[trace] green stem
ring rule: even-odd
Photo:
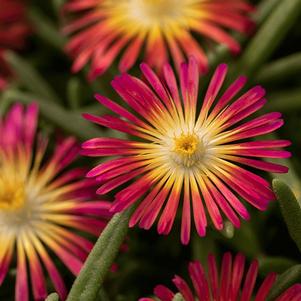
[[[264,66],[257,74],[254,82],[258,82],[262,84],[271,83],[280,81],[285,78],[293,76],[301,72],[301,53],[299,52],[294,54],[293,54],[275,61],[269,64]]]
[[[301,265],[296,265],[291,268],[279,276],[275,283],[274,284],[270,293],[268,297],[267,301],[272,301],[276,299],[279,295],[291,286],[296,283],[301,281]]]
[[[262,26],[246,48],[239,62],[240,69],[245,74],[250,76],[254,74],[260,67],[264,63],[268,60],[297,19],[301,12],[301,0],[288,0],[284,1],[280,1],[273,12]]]
[[[103,132],[92,124],[84,119],[79,112],[71,112],[66,110],[59,105],[50,101],[41,98],[31,94],[22,92],[15,90],[7,90],[4,94],[4,98],[15,101],[19,101],[25,104],[28,104],[34,101],[37,101],[42,114],[45,118],[49,120],[67,132],[78,137],[79,138],[84,140],[103,135]]]
[[[66,301],[94,301],[100,289],[109,270],[119,251],[121,245],[128,231],[128,223],[132,210],[132,208],[122,213],[116,213],[98,239],[94,247],[90,253],[86,261],[72,287]]]

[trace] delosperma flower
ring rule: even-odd
[[[7,84],[7,79],[11,76],[11,72],[7,64],[4,59],[4,54],[5,50],[21,50],[24,46],[26,38],[29,32],[29,27],[28,23],[26,19],[26,5],[24,0],[0,0],[0,90],[4,89]]]
[[[67,292],[63,279],[54,263],[55,258],[60,259],[67,268],[74,274],[78,274],[85,259],[93,245],[82,233],[98,235],[105,226],[110,215],[108,210],[110,203],[94,198],[95,192],[95,181],[83,178],[86,171],[81,168],[66,169],[76,158],[79,148],[73,138],[68,138],[59,142],[50,158],[46,160],[47,139],[40,136],[36,140],[36,132],[38,116],[38,108],[36,104],[31,104],[26,108],[17,102],[0,122],[0,233],[0,283],[1,285],[16,254],[16,278],[15,301],[28,301],[30,295],[28,287],[29,279],[32,285],[33,296],[35,300],[44,300],[47,295],[44,270],[48,273],[55,289],[63,301]],[[47,252],[49,248],[52,255]]]
[[[225,253],[222,262],[220,272],[217,266],[215,257],[209,254],[208,261],[208,275],[199,261],[190,262],[188,269],[193,289],[191,289],[189,284],[182,278],[176,275],[173,280],[173,282],[184,301],[247,301],[251,300],[258,301],[266,301],[272,287],[276,280],[276,274],[272,272],[268,274],[255,294],[255,288],[258,271],[258,263],[256,260],[252,261],[248,269],[245,268],[245,257],[238,253],[233,259],[231,253]],[[153,301],[157,300],[164,301],[173,301],[176,294],[168,288],[162,285],[158,285],[154,290],[154,293],[157,298],[142,298],[138,301]],[[289,288],[273,301],[297,301],[301,300],[301,284],[295,284]]]
[[[240,93],[246,81],[242,75],[221,93],[221,89],[227,72],[227,65],[221,64],[215,71],[204,98],[198,97],[199,74],[197,63],[192,57],[187,64],[182,65],[180,75],[180,92],[174,73],[169,65],[164,65],[162,82],[147,64],[142,64],[141,68],[146,82],[125,73],[117,77],[111,82],[113,87],[132,111],[103,96],[97,95],[96,100],[120,116],[105,115],[101,117],[85,114],[85,118],[95,123],[131,135],[130,139],[104,138],[91,139],[83,144],[83,154],[90,156],[118,157],[100,164],[88,173],[87,177],[96,177],[100,183],[99,194],[104,194],[127,183],[117,194],[110,210],[117,212],[124,210],[139,200],[139,204],[130,220],[130,227],[136,224],[145,229],[149,229],[158,217],[158,233],[167,235],[172,228],[179,205],[182,211],[181,240],[185,244],[189,243],[192,213],[198,235],[205,236],[209,217],[215,228],[221,231],[225,217],[236,227],[240,226],[240,217],[246,220],[250,218],[245,202],[261,210],[266,210],[270,201],[275,199],[269,182],[247,167],[277,173],[287,173],[287,168],[278,164],[260,160],[259,158],[285,158],[290,156],[289,152],[278,148],[288,146],[291,142],[284,140],[264,140],[250,141],[251,137],[257,137],[274,131],[284,125],[279,112],[270,113],[244,120],[263,107],[266,102],[264,89],[258,85],[244,93]]]
[[[91,66],[88,77],[92,80],[106,71],[120,54],[119,68],[120,72],[125,72],[134,65],[143,49],[145,49],[145,61],[151,66],[160,71],[164,65],[171,57],[178,68],[184,59],[194,54],[201,71],[206,72],[208,65],[206,53],[204,46],[210,41],[225,45],[234,53],[239,53],[240,45],[227,30],[233,30],[247,34],[254,25],[248,14],[254,9],[244,0],[122,0],[117,1],[111,0],[69,0],[64,7],[64,12],[75,14],[73,20],[65,26],[64,33],[72,35],[66,49],[74,59],[73,72],[80,71],[89,61]]]

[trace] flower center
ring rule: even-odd
[[[183,0],[130,0],[130,9],[132,17],[139,21],[143,24],[147,26],[152,26],[156,24],[162,25],[171,19],[173,19],[181,17],[183,13]]]
[[[174,143],[172,151],[173,153],[173,158],[175,162],[186,167],[190,167],[194,165],[196,163],[203,157],[204,153],[204,146],[200,138],[195,134],[181,134],[181,136],[177,137],[174,138]]]
[[[11,211],[13,211],[21,208],[23,205],[25,201],[25,193],[24,184],[17,180],[13,181],[9,179],[0,178],[0,210]]]

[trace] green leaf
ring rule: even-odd
[[[268,274],[272,271],[278,273],[282,273],[293,266],[297,264],[297,262],[288,258],[282,257],[269,257],[263,256],[265,257],[260,257],[258,258],[260,269],[259,267],[260,274],[264,276]]]
[[[295,110],[300,110],[301,108],[301,88],[296,88],[298,89],[293,89],[285,91],[278,91],[270,94],[269,99],[269,101],[266,106],[265,110],[268,111],[279,111],[283,113],[286,112],[291,112]]]
[[[262,0],[264,1],[260,1],[260,2],[256,8],[256,12],[254,16],[254,19],[258,25],[265,21],[265,20],[272,12],[279,3],[279,0]]]
[[[64,130],[69,133],[78,137],[79,138],[84,140],[103,135],[103,132],[91,123],[87,121],[81,116],[80,112],[71,112],[66,110],[57,104],[32,94],[21,92],[17,90],[7,90],[4,94],[4,98],[14,101],[19,101],[23,103],[28,104],[34,101],[37,101],[41,112],[44,117]]]
[[[62,51],[64,46],[66,42],[66,40],[63,35],[62,35],[51,21],[40,11],[36,9],[31,9],[29,12],[29,18],[33,25],[35,29],[35,33],[39,36],[45,41],[60,51]]]
[[[301,209],[300,205],[295,196],[289,187],[283,182],[277,179],[273,179],[273,188],[279,202],[282,214],[286,223],[290,235],[295,242],[301,252]]]
[[[279,2],[279,0],[263,0],[257,8],[256,12],[254,14],[254,19],[257,25],[257,26],[261,24],[270,14],[275,8]],[[216,65],[221,62],[226,60],[230,55],[229,48],[224,45],[219,45],[211,52],[209,52],[208,56],[209,64],[211,67]],[[247,40],[247,36],[239,34],[241,35],[234,34],[235,38],[241,43],[242,43]]]
[[[271,301],[275,300],[278,296],[291,286],[296,283],[301,281],[301,265],[297,265],[289,269],[278,277],[278,278],[274,284],[270,293],[267,301]]]
[[[268,60],[283,39],[294,24],[301,13],[301,0],[288,0],[284,1],[278,1],[278,4],[272,13],[264,23],[246,48],[239,62],[239,69],[245,74],[250,76],[257,70]]]
[[[50,296],[49,294],[45,300],[46,301],[59,301],[59,297],[57,293],[51,293]]]
[[[254,81],[262,84],[277,82],[295,75],[301,72],[301,53],[299,52],[277,60],[273,62],[262,67],[260,71],[258,72]]]
[[[94,247],[90,253],[86,261],[72,287],[66,301],[94,301],[96,297],[113,262],[128,231],[128,223],[132,210],[132,208],[122,213],[115,214],[98,239]]]
[[[5,57],[7,61],[12,69],[16,74],[20,80],[27,88],[29,90],[38,96],[54,102],[58,102],[59,98],[48,84],[32,66],[16,54],[10,51],[5,53]]]

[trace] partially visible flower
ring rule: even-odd
[[[222,262],[220,270],[218,269],[215,258],[212,254],[208,258],[208,275],[199,261],[190,262],[188,269],[193,288],[182,278],[176,275],[173,280],[174,285],[176,286],[177,290],[182,296],[185,301],[248,301],[252,300],[257,301],[266,301],[273,285],[276,279],[276,274],[272,273],[268,274],[258,289],[255,295],[255,288],[258,271],[258,262],[255,260],[251,262],[248,270],[245,269],[245,258],[242,254],[237,254],[234,259],[230,253],[225,253]],[[157,285],[154,290],[154,294],[158,299],[148,298],[140,298],[139,301],[153,301],[157,300],[164,301],[172,301],[176,294],[168,288],[162,285]],[[295,284],[289,288],[283,293],[272,301],[296,301],[301,300],[301,284]]]
[[[57,145],[52,156],[48,160],[44,159],[48,141],[40,136],[36,140],[36,131],[38,115],[38,108],[36,104],[32,104],[25,108],[17,102],[0,122],[0,266],[0,284],[2,283],[16,254],[17,263],[16,274],[15,301],[27,301],[29,297],[28,285],[30,276],[34,299],[43,300],[47,296],[44,269],[48,272],[49,276],[61,298],[65,298],[67,291],[63,279],[54,263],[53,259],[58,257],[74,275],[78,274],[85,259],[94,244],[80,233],[88,233],[97,236],[105,226],[110,215],[108,202],[93,198],[95,182],[82,178],[86,171],[81,168],[66,169],[76,158],[79,148],[73,138],[69,138],[62,141]],[[47,252],[50,248],[52,256]]]
[[[88,114],[84,115],[89,120],[97,124],[120,131],[135,137],[130,139],[102,138],[91,139],[83,144],[83,154],[90,156],[114,156],[118,157],[99,165],[88,173],[88,177],[96,177],[102,185],[98,190],[98,194],[104,194],[134,179],[116,194],[111,210],[117,212],[124,210],[140,199],[140,203],[130,220],[130,226],[137,225],[148,230],[160,215],[157,229],[160,234],[168,234],[172,228],[179,205],[182,205],[182,216],[181,239],[184,244],[189,243],[192,212],[198,234],[204,237],[210,216],[215,228],[219,230],[223,228],[225,216],[235,227],[240,227],[240,218],[249,219],[249,213],[242,200],[261,210],[266,210],[270,201],[276,199],[269,182],[252,171],[248,167],[270,172],[281,173],[287,172],[287,167],[257,159],[260,158],[289,158],[290,152],[279,149],[291,144],[286,140],[268,140],[248,141],[252,138],[272,132],[284,125],[280,113],[274,112],[255,117],[247,121],[245,119],[263,107],[266,102],[264,89],[257,85],[238,97],[246,81],[246,77],[240,77],[221,93],[221,90],[228,68],[224,63],[216,69],[203,100],[198,98],[199,77],[197,63],[192,57],[187,65],[183,63],[180,74],[180,92],[174,74],[170,66],[166,65],[163,71],[164,80],[160,80],[147,64],[142,64],[141,69],[147,82],[126,74],[119,75],[111,82],[115,90],[133,110],[129,111],[115,102],[103,96],[97,95],[97,100],[121,117],[107,115],[100,117]]]
[[[4,52],[7,50],[20,50],[24,47],[25,39],[29,32],[29,26],[26,19],[26,6],[24,0],[0,0],[0,91],[6,87],[8,78],[11,76],[11,72],[4,59]]]
[[[253,8],[246,0],[123,0],[116,1],[112,0],[69,0],[64,7],[64,12],[79,13],[64,29],[64,33],[72,35],[66,49],[74,60],[72,71],[77,72],[90,62],[90,72],[88,77],[92,80],[106,71],[117,57],[121,55],[119,66],[120,72],[125,72],[134,65],[141,52],[145,49],[145,61],[151,66],[160,71],[164,65],[171,57],[178,68],[181,62],[190,55],[194,55],[201,70],[205,72],[208,66],[207,57],[204,48],[206,42],[210,40],[225,45],[234,53],[239,53],[240,45],[227,30],[233,30],[243,33],[248,33],[254,24],[248,15]]]

